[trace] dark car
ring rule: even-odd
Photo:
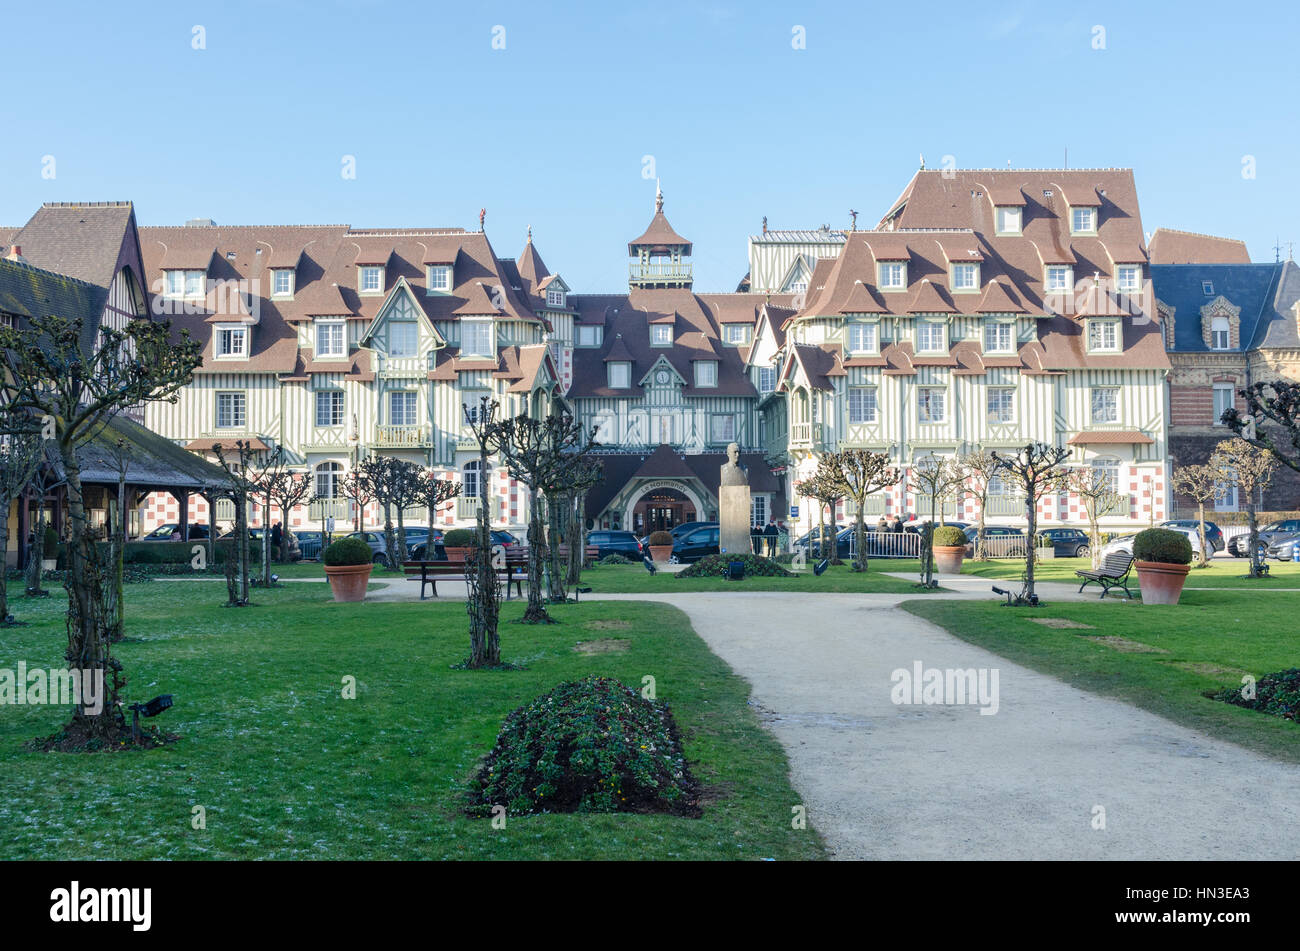
[[[817,537],[817,530],[814,529],[795,540],[792,544],[792,550],[803,549],[809,558],[820,558],[825,557],[821,551],[821,546]],[[842,539],[845,529],[838,525],[827,524],[824,528],[825,535],[829,537],[833,531],[835,535],[837,554],[840,559],[848,558],[848,541]],[[825,555],[830,555],[828,550]],[[829,549],[829,544],[825,547]]]
[[[714,526],[719,524],[715,521],[693,521],[682,523],[668,530],[675,541],[683,535],[698,528]],[[640,541],[643,549],[648,548],[649,542],[649,535],[640,537]]]
[[[1300,532],[1300,519],[1285,519],[1268,524],[1259,530],[1259,545],[1261,557],[1267,557],[1268,546],[1273,543],[1278,536]],[[1247,557],[1249,553],[1249,533],[1246,532],[1235,536],[1227,543],[1227,551],[1234,557]]]
[[[251,527],[247,530],[250,538],[250,548],[255,554],[261,551],[261,544],[266,530],[261,527]],[[295,562],[301,559],[301,549],[293,532],[287,533],[288,540],[288,561]],[[231,541],[236,533],[232,530],[217,537],[217,542]],[[278,557],[278,550],[272,545],[273,558]]]
[[[292,534],[296,537],[303,560],[319,560],[324,542],[324,532],[311,530],[295,530]]]
[[[720,553],[720,529],[716,524],[694,529],[675,539],[670,560],[679,563],[687,563],[696,561],[706,556]]]
[[[167,523],[143,536],[142,541],[173,541],[173,535],[179,535],[180,523]],[[209,535],[209,527],[205,524],[190,523],[188,527],[188,536],[190,540],[199,539],[207,539]]]
[[[587,533],[587,545],[597,547],[597,560],[612,554],[618,554],[632,560],[640,560],[643,556],[643,546],[633,533],[629,531],[595,530]]]
[[[1037,534],[1051,542],[1056,557],[1084,557],[1089,555],[1091,550],[1091,542],[1089,536],[1084,531],[1074,528],[1052,528],[1043,530]]]
[[[1222,530],[1216,523],[1206,520],[1204,524],[1206,541],[1212,552],[1216,553],[1223,550],[1225,546]],[[1195,531],[1199,531],[1199,519],[1181,519],[1179,520],[1168,520],[1161,523],[1161,527],[1176,528],[1186,528]]]

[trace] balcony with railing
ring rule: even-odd
[[[424,448],[430,444],[431,434],[431,427],[426,424],[409,426],[395,425],[377,425],[373,445],[378,448]]]
[[[1007,494],[990,494],[986,501],[985,516],[1008,516],[1013,517],[1026,515],[1026,503],[1023,497]]]
[[[646,285],[686,282],[692,281],[692,266],[690,262],[652,259],[647,261],[633,260],[629,262],[629,279],[631,283]]]
[[[477,517],[480,505],[480,499],[476,496],[461,496],[456,498],[456,515],[458,519],[476,519]]]
[[[431,353],[426,357],[391,357],[380,355],[376,357],[376,369],[378,376],[382,379],[424,379],[427,373],[432,367],[433,354]]]
[[[816,423],[801,422],[792,424],[790,428],[790,445],[794,448],[821,448],[824,443],[824,424]]]
[[[308,518],[315,523],[331,517],[337,520],[346,520],[350,518],[349,503],[348,499],[314,499],[308,503]]]

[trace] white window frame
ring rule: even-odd
[[[1003,425],[1015,423],[1016,413],[1015,386],[989,386],[986,392],[986,420],[987,424]],[[995,419],[993,404],[996,397],[999,403],[998,410],[1006,409],[1006,418],[1002,418],[999,414]]]
[[[250,335],[249,327],[243,324],[219,324],[215,326],[214,357],[219,360],[247,360],[249,355]],[[237,349],[225,350],[224,347],[227,335],[231,335],[231,339],[238,339],[242,345]]]
[[[934,425],[946,423],[946,387],[940,386],[920,386],[917,392],[917,419],[919,425]],[[933,411],[934,398],[937,394],[939,414],[935,415]]]
[[[1202,282],[1202,291],[1204,296],[1209,297],[1214,297],[1214,286],[1212,281],[1204,280]]]
[[[924,353],[931,354],[948,352],[947,330],[948,330],[946,322],[922,319],[917,321],[916,332],[916,351],[918,355]],[[931,343],[927,346],[927,338],[937,332],[939,340],[938,345]]]
[[[1046,265],[1044,275],[1044,288],[1047,293],[1068,293],[1073,287],[1073,268],[1068,265]],[[1053,279],[1059,275],[1062,280],[1059,284]]]
[[[201,299],[206,296],[206,270],[184,270],[184,297]],[[195,282],[195,288],[191,291],[191,281]]]
[[[775,391],[776,387],[777,373],[777,368],[773,366],[758,366],[758,391],[763,394],[771,393]]]
[[[575,347],[590,348],[601,347],[603,340],[603,325],[578,325],[575,329]]]
[[[715,413],[710,415],[710,440],[712,444],[728,444],[736,440],[736,414]],[[720,425],[723,431],[719,433]]]
[[[651,325],[651,345],[657,347],[670,347],[673,343],[672,327],[666,324]]]
[[[384,266],[365,265],[358,268],[358,294],[363,295],[381,295],[384,290]],[[370,287],[368,277],[375,275],[375,287]]]
[[[278,299],[291,298],[295,291],[295,273],[293,269],[287,268],[272,269],[272,297]],[[280,287],[283,279],[284,287]]]
[[[1221,419],[1222,414],[1225,410],[1235,406],[1235,384],[1227,383],[1214,383],[1212,389],[1213,426],[1223,426]],[[1221,397],[1226,395],[1226,402],[1222,401]]]
[[[631,363],[624,361],[613,361],[607,364],[608,382],[609,387],[613,389],[628,389],[631,385]]]
[[[1098,208],[1091,206],[1071,206],[1070,211],[1070,227],[1072,235],[1091,235],[1096,234],[1098,221]],[[1079,215],[1087,215],[1086,221],[1080,222]]]
[[[1231,326],[1228,318],[1220,315],[1212,318],[1210,336],[1210,350],[1230,350]],[[1222,324],[1222,329],[1217,325]]]
[[[1141,289],[1141,266],[1134,264],[1130,265],[1118,265],[1116,271],[1116,286],[1118,291],[1126,293],[1132,293]]]
[[[848,347],[849,353],[877,353],[879,346],[879,326],[877,322],[858,321],[849,324],[847,336]]]
[[[461,344],[460,351],[462,357],[472,356],[477,357],[492,358],[496,356],[495,326],[492,320],[462,320],[461,325]]]
[[[725,344],[740,346],[747,345],[750,341],[750,328],[744,324],[729,323],[724,325],[723,335]]]
[[[339,462],[327,461],[319,464],[313,469],[313,483],[316,497],[324,499],[339,499],[339,488],[344,476],[343,467]]]
[[[388,392],[387,411],[388,424],[392,426],[415,426],[419,424],[418,390],[394,390]],[[403,411],[409,406],[409,421],[403,421],[408,417],[404,411],[401,415],[397,412],[399,401],[403,406]]]
[[[344,320],[316,320],[314,330],[314,352],[315,358],[342,358],[347,356],[346,324]],[[323,339],[322,330],[331,331],[337,331],[339,347],[327,349],[322,346]]]
[[[316,428],[337,428],[343,426],[346,419],[344,391],[340,390],[317,390],[315,394],[314,416]],[[322,408],[327,409],[327,421],[322,422]]]
[[[877,386],[849,386],[847,393],[846,403],[847,421],[852,425],[877,423],[879,419],[879,408]],[[859,398],[855,407],[855,397]]]
[[[164,287],[163,296],[167,298],[184,298],[185,280],[185,271],[176,269],[169,269],[164,272]]]
[[[877,287],[882,291],[898,292],[906,290],[908,285],[907,278],[907,261],[880,261],[877,265]]]
[[[1014,322],[1005,320],[992,320],[985,323],[983,339],[983,352],[992,354],[1001,353],[1015,353],[1017,340],[1016,327]],[[1006,346],[1001,345],[1003,335],[1006,339]]]
[[[223,390],[215,392],[214,418],[214,429],[242,430],[247,428],[247,395],[245,391],[239,390]],[[222,402],[228,402],[230,415],[227,422],[222,423]]]
[[[718,361],[696,361],[694,365],[694,385],[698,388],[715,388],[718,384]]]
[[[548,288],[546,295],[546,303],[548,307],[563,308],[565,305],[565,292],[560,289],[552,289]]]
[[[1089,392],[1089,419],[1092,424],[1118,424],[1120,417],[1120,387],[1111,385],[1091,386]],[[1108,393],[1112,395],[1108,403],[1102,403],[1103,407],[1108,405],[1111,411],[1108,415],[1112,418],[1098,418],[1098,397]]]
[[[1018,235],[1022,233],[1023,208],[1019,206],[997,206],[995,210],[995,235]],[[1014,227],[1008,227],[1013,223]]]
[[[980,271],[979,264],[975,262],[956,262],[951,265],[950,282],[950,290],[954,293],[977,293],[980,289]],[[963,281],[958,275],[969,275],[969,282]]]
[[[1118,319],[1110,318],[1102,319],[1098,318],[1087,320],[1087,350],[1091,353],[1119,353],[1122,348],[1122,340],[1120,323]],[[1099,343],[1094,341],[1097,335],[1101,338]],[[1106,340],[1108,331],[1110,340]]]
[[[418,357],[419,347],[419,329],[418,322],[414,320],[393,320],[388,323],[385,340],[386,356],[393,359],[404,359]],[[404,328],[410,327],[412,334],[410,352],[396,352],[394,331],[399,327]]]
[[[426,270],[426,293],[431,295],[448,294],[452,291],[452,267],[448,265],[427,265]]]

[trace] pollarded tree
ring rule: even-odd
[[[1245,400],[1245,412],[1230,407],[1221,415],[1221,420],[1235,435],[1256,448],[1267,451],[1281,464],[1300,472],[1300,383],[1278,381],[1256,383],[1238,392]]]
[[[500,646],[498,628],[500,601],[498,576],[492,553],[490,522],[490,486],[487,476],[489,459],[495,450],[499,404],[487,396],[482,396],[478,407],[464,406],[465,419],[479,450],[478,506],[476,528],[476,540],[465,568],[468,593],[467,610],[470,620],[471,654],[465,665],[472,669],[497,667],[500,663]]]
[[[410,500],[414,495],[415,479],[422,476],[422,469],[413,463],[386,456],[372,455],[361,461],[356,467],[373,494],[374,499],[380,506],[384,517],[385,557],[388,568],[400,570],[402,564],[406,559],[406,553],[403,509],[410,504]],[[393,509],[397,510],[398,527],[394,528]],[[399,539],[398,528],[402,531]]]
[[[250,605],[249,581],[251,572],[250,535],[248,524],[249,498],[255,496],[258,488],[253,469],[256,452],[247,440],[240,439],[235,442],[233,458],[227,458],[227,448],[218,442],[212,449],[229,480],[229,485],[224,494],[234,507],[235,518],[230,547],[225,554],[225,574],[228,592],[228,606],[237,607]]]
[[[863,449],[848,449],[829,455],[830,469],[839,478],[844,497],[853,502],[855,507],[855,551],[852,569],[857,572],[864,572],[868,570],[865,515],[866,502],[869,497],[899,482],[902,475],[897,468],[889,465],[889,454]]]
[[[933,584],[933,534],[943,501],[954,495],[964,483],[964,473],[953,459],[941,459],[932,455],[919,460],[912,466],[908,487],[918,497],[918,501],[924,500],[929,510],[929,519],[922,527],[921,572],[922,584],[928,587]]]
[[[986,535],[986,510],[992,487],[997,479],[999,466],[992,453],[981,448],[961,455],[956,460],[963,474],[966,493],[974,498],[978,504],[977,527],[973,547],[974,558],[982,560],[987,558],[985,539]]]
[[[44,455],[38,429],[29,429],[24,433],[22,423],[31,421],[30,415],[21,420],[9,421],[6,425],[15,430],[14,434],[0,439],[0,572],[4,572],[7,559],[10,508],[14,499],[19,498],[35,476],[37,469],[44,464]],[[7,585],[0,583],[0,625],[7,624],[10,614],[7,593]]]
[[[194,370],[201,364],[201,347],[186,334],[172,341],[169,321],[132,320],[122,329],[100,326],[93,351],[87,352],[82,319],[44,316],[31,318],[19,326],[0,326],[0,352],[4,352],[8,372],[0,375],[0,403],[15,413],[29,413],[39,419],[48,445],[63,470],[68,515],[66,587],[69,601],[66,657],[70,668],[105,680],[104,703],[91,707],[79,703],[70,725],[72,733],[101,742],[129,741],[130,731],[125,731],[118,702],[121,687],[120,664],[112,654],[102,586],[105,568],[89,523],[78,452],[116,413],[146,402],[172,398],[192,381]]]
[[[585,550],[585,542],[580,520],[575,515],[575,498],[584,494],[603,478],[603,467],[589,457],[583,456],[557,471],[558,480],[544,487],[548,516],[549,554],[549,569],[547,573],[548,599],[554,603],[566,602],[568,577],[574,569],[574,554],[580,571]],[[568,543],[568,563],[562,563],[561,542]]]
[[[365,531],[365,511],[367,506],[376,499],[375,489],[369,474],[359,466],[355,466],[337,481],[335,490],[340,497],[349,501],[355,508],[358,520],[357,525],[359,531]],[[314,500],[327,504],[336,500],[314,495]]]
[[[389,465],[393,482],[393,503],[397,519],[397,529],[395,545],[399,560],[391,566],[397,570],[409,557],[409,550],[406,541],[405,514],[407,510],[420,504],[424,497],[426,477],[422,467],[412,462],[392,458]]]
[[[1095,570],[1100,564],[1100,543],[1099,520],[1101,513],[1120,503],[1123,498],[1111,483],[1110,477],[1105,470],[1089,466],[1071,468],[1065,477],[1064,487],[1078,497],[1083,506],[1089,525],[1089,546],[1092,566]]]
[[[575,587],[580,583],[581,575],[585,562],[586,533],[585,514],[585,501],[589,491],[604,480],[604,465],[598,458],[587,457],[575,472],[573,480],[565,493],[568,527],[566,535],[570,543],[568,567],[566,581],[569,586]]]
[[[1249,524],[1250,577],[1262,576],[1257,513],[1261,493],[1270,485],[1277,463],[1277,453],[1240,437],[1235,437],[1221,441],[1216,445],[1207,464],[1218,472],[1221,485],[1235,486],[1240,497],[1243,497]]]
[[[815,553],[818,558],[828,558],[826,551],[827,535],[825,525],[825,511],[829,507],[833,525],[836,506],[846,496],[846,487],[840,474],[831,459],[831,454],[822,454],[818,459],[817,468],[812,476],[796,486],[796,490],[800,496],[815,500],[818,504],[818,527]],[[829,556],[832,564],[843,564],[838,557],[837,532],[831,529],[831,549]]]
[[[1207,544],[1205,532],[1205,505],[1219,498],[1222,492],[1221,473],[1213,466],[1207,464],[1179,466],[1173,470],[1171,484],[1173,491],[1190,499],[1198,505],[1198,531],[1201,544],[1199,563],[1202,568],[1209,565],[1209,548]]]
[[[433,560],[436,515],[440,508],[460,496],[463,488],[462,484],[453,480],[441,478],[436,471],[430,469],[422,472],[415,504],[423,506],[427,509],[427,521],[428,535],[425,554],[426,560]]]
[[[1034,588],[1035,538],[1037,531],[1037,505],[1040,498],[1047,493],[1058,490],[1064,484],[1065,474],[1062,467],[1069,454],[1069,449],[1032,441],[1013,454],[992,453],[1004,477],[1010,481],[1023,493],[1026,507],[1026,567],[1024,587],[1015,602],[1036,604],[1037,598]]]
[[[293,509],[309,499],[314,492],[309,474],[290,469],[284,448],[281,444],[271,455],[266,466],[257,474],[257,481],[264,500],[267,514],[265,519],[266,537],[269,541],[272,503],[279,508],[282,532],[278,556],[281,562],[287,562],[289,546],[289,516]],[[265,553],[268,549],[264,544],[263,571],[263,584],[270,584],[270,565]]]

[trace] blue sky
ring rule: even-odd
[[[642,174],[651,155],[674,227],[694,242],[697,290],[732,290],[746,269],[745,240],[767,215],[772,228],[847,226],[850,207],[873,225],[924,159],[935,168],[951,155],[958,167],[1060,167],[1115,166],[1135,168],[1145,230],[1163,226],[1243,237],[1255,260],[1273,260],[1275,239],[1300,241],[1295,41],[1300,13],[1293,4],[1117,3],[727,3],[443,4],[348,0],[128,3],[6,3],[0,24],[6,93],[0,100],[0,225],[21,225],[43,200],[134,200],[140,224],[172,224],[207,216],[223,224],[344,222],[357,226],[477,226],[479,207],[487,207],[487,233],[499,255],[516,256],[530,223],[546,263],[578,291],[609,292],[626,287],[626,242],[641,232],[653,209],[654,178]],[[355,179],[342,177],[344,156],[355,156]],[[194,49],[196,25],[206,48]]]

